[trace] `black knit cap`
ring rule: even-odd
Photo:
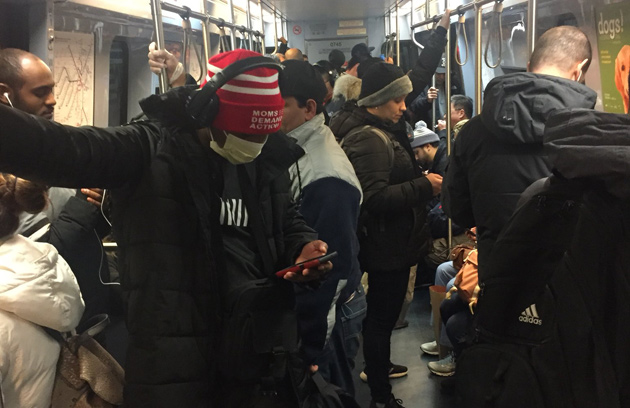
[[[359,79],[363,78],[363,77],[369,68],[373,65],[377,63],[383,63],[384,61],[379,58],[373,57],[359,63],[359,66],[357,70],[357,75]]]
[[[282,73],[282,78],[280,85],[281,94],[283,98],[290,97],[301,97],[307,99],[313,99],[319,105],[321,105],[327,93],[327,89],[320,73],[310,64],[306,61],[292,60],[286,60],[281,64],[285,66]]]
[[[412,88],[411,81],[404,73],[401,68],[395,65],[382,62],[371,64],[363,76],[358,105],[371,107],[381,105],[389,100],[411,92]],[[364,62],[360,64],[359,69],[363,66]]]

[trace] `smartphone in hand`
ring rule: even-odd
[[[338,255],[336,251],[331,253],[318,257],[307,260],[289,267],[281,270],[275,273],[277,277],[282,278],[289,272],[300,272],[307,269],[315,268],[322,264],[327,262]]]

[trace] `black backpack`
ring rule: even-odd
[[[558,407],[623,407],[629,403],[627,387],[630,375],[624,366],[628,359],[628,347],[614,342],[614,336],[628,338],[630,286],[626,277],[615,273],[619,254],[627,253],[628,242],[623,220],[628,221],[627,206],[605,192],[580,182],[562,180],[551,176],[542,192],[535,193],[518,208],[497,240],[484,270],[480,272],[481,288],[470,345],[457,360],[458,389],[469,407],[547,408]],[[606,296],[614,297],[616,301],[608,301]],[[619,312],[623,317],[615,318]]]

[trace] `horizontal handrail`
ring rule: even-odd
[[[476,7],[480,7],[486,4],[492,3],[498,0],[478,0],[473,2],[461,5],[451,11],[451,17],[453,17],[466,12],[472,10]],[[429,18],[423,21],[410,26],[410,29],[413,30],[416,28],[430,24],[439,22],[443,15],[444,14],[440,14]]]
[[[225,27],[242,32],[247,32],[259,37],[262,35],[259,30],[250,29],[241,25],[228,22],[223,19],[191,10],[183,7],[160,1],[160,3],[162,10],[179,14],[180,16],[185,15],[191,18],[212,23],[220,27]]]

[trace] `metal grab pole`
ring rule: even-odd
[[[482,79],[482,24],[483,14],[481,5],[476,5],[475,32],[476,41],[475,48],[475,111],[476,115],[480,115],[483,106],[482,95],[482,90],[483,86]]]
[[[528,49],[528,54],[530,57],[533,52],[535,46],[536,34],[536,23],[537,9],[536,11],[537,4],[537,0],[528,0],[528,24],[527,31],[528,29],[527,35],[528,43],[527,41]]]
[[[276,7],[274,6],[273,14],[275,15],[273,17],[274,21],[274,50],[272,53],[272,54],[276,54],[278,50],[278,38],[277,33],[278,35],[277,24],[277,20]]]
[[[247,20],[248,29],[250,30],[249,33],[248,37],[249,49],[253,51],[254,50],[253,43],[253,34],[252,36],[253,28],[252,24],[251,7],[250,0],[246,0],[247,2],[247,6],[246,10]]]
[[[154,27],[156,38],[156,43],[157,49],[161,50],[165,48],[164,36],[163,29],[161,7],[159,0],[151,0],[151,10],[153,19]],[[169,88],[169,83],[167,74],[165,68],[161,68],[161,72],[159,76],[159,92],[162,93],[166,92]]]
[[[396,53],[397,57],[396,59],[396,63],[399,67],[400,65],[400,41],[399,20],[399,3],[396,3]]]
[[[446,132],[447,156],[450,156],[451,152],[451,85],[451,60],[450,21],[449,22],[446,35],[447,42],[446,45],[446,61],[445,65],[446,73],[445,77],[446,109]],[[453,237],[452,226],[452,221],[449,216],[448,221],[448,245],[449,251],[452,247],[452,241]],[[448,0],[445,0],[445,10],[448,10]]]
[[[259,11],[261,28],[259,37],[261,50],[260,49],[260,53],[264,55],[266,53],[265,42],[264,37],[265,39],[265,29],[263,15],[263,8],[261,0],[259,0],[258,3],[259,7]]]
[[[229,9],[229,13],[231,26],[229,26],[230,30],[230,37],[231,49],[234,50],[236,49],[235,25],[235,22],[233,0],[227,0],[227,4]]]
[[[208,27],[207,14],[207,5],[206,0],[201,0],[202,4],[201,9],[205,18],[201,19],[202,30],[203,40],[203,45],[204,59],[203,63],[206,65],[210,57],[211,49],[209,32]],[[200,70],[203,78],[203,73],[207,71],[205,66],[200,66]]]

